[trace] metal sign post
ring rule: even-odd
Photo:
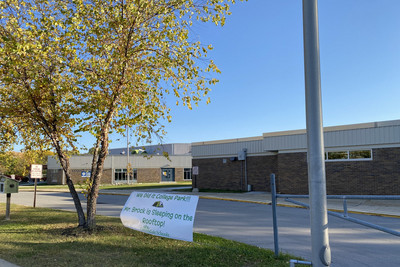
[[[11,193],[7,193],[6,198],[6,215],[5,220],[10,220],[10,211],[11,197]]]
[[[194,184],[192,181],[193,192],[198,192],[197,183],[197,177],[199,173],[199,167],[197,166],[193,166],[192,169],[192,173],[194,177]]]
[[[43,177],[42,170],[42,165],[36,164],[32,164],[31,167],[31,178],[34,179],[35,179],[34,194],[34,199],[33,206],[35,209],[36,205],[36,201],[37,183],[37,179],[41,179]]]
[[[272,210],[273,220],[274,240],[274,249],[275,257],[278,257],[279,255],[279,247],[278,234],[277,217],[277,213],[276,208],[277,204],[276,189],[275,174],[271,174],[270,177],[271,190]]]
[[[36,200],[37,186],[37,179],[35,179],[34,186],[34,199],[33,206],[35,209],[36,205]]]
[[[326,193],[326,184],[324,152],[321,94],[320,66],[319,53],[318,13],[317,0],[303,0],[303,27],[304,49],[305,84],[306,98],[306,108],[308,159],[308,172],[310,203],[311,236],[312,254],[312,265],[316,267],[329,266],[331,262],[331,256],[329,242]]]

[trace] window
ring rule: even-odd
[[[348,151],[340,151],[336,152],[327,152],[328,155],[327,159],[330,160],[335,160],[348,159]]]
[[[114,181],[117,182],[127,182],[127,169],[115,169],[114,176]],[[131,169],[131,173],[129,177],[129,180],[130,182],[138,180],[137,179],[137,169]]]
[[[371,150],[362,150],[358,151],[350,151],[349,156],[350,154],[350,159],[372,159],[372,154]]]
[[[191,180],[192,178],[192,169],[190,168],[184,168],[184,180]]]
[[[132,172],[133,170],[133,180],[137,180],[137,169],[133,169]]]
[[[115,174],[114,178],[116,182],[119,181],[126,181],[127,179],[127,169],[115,169]]]
[[[372,158],[372,150],[349,150],[347,151],[329,151],[325,153],[325,160],[330,161],[354,160],[371,160]]]

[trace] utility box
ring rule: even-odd
[[[16,180],[14,180],[3,176],[1,177],[0,178],[0,193],[18,193],[19,182]]]
[[[238,152],[238,160],[241,161],[242,161],[246,160],[247,154],[247,148],[246,148],[242,149],[242,150]]]

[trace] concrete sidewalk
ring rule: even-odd
[[[18,267],[20,266],[11,263],[4,260],[0,259],[0,266],[3,267]]]

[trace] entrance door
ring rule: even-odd
[[[176,181],[175,180],[175,169],[173,168],[162,168],[161,171],[161,181],[168,182]]]

